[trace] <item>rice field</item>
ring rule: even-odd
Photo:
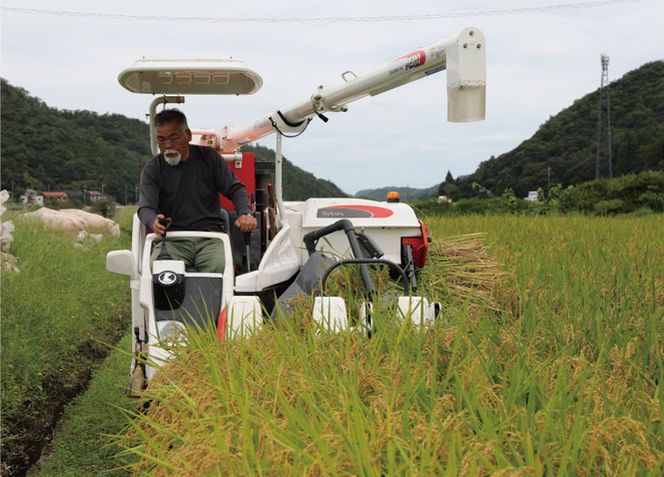
[[[661,476],[664,472],[664,434],[662,389],[664,340],[664,215],[643,217],[597,218],[581,217],[468,217],[426,220],[433,237],[430,265],[422,277],[422,288],[444,304],[444,313],[434,326],[423,329],[395,319],[389,308],[375,313],[376,333],[369,339],[352,332],[318,336],[303,312],[249,339],[219,344],[214,331],[188,335],[188,348],[176,348],[177,359],[165,368],[148,392],[152,403],[147,413],[131,416],[129,431],[118,442],[135,460],[133,475],[438,475],[496,475]]]

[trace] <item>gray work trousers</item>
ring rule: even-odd
[[[225,265],[224,249],[222,241],[218,239],[195,237],[166,238],[166,249],[173,260],[181,260],[185,262],[185,268],[188,270],[195,270],[196,272],[213,273],[223,273]],[[154,261],[159,255],[163,241],[159,240],[154,246],[151,255],[151,260]]]

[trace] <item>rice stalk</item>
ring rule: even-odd
[[[448,304],[463,302],[468,302],[495,310],[501,309],[499,301],[498,291],[505,281],[505,274],[500,263],[491,257],[483,243],[484,233],[473,233],[448,237],[433,240],[429,247],[428,263],[421,273],[420,279],[429,296]]]

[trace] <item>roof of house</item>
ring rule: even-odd
[[[74,197],[78,198],[82,198],[83,196],[83,192],[80,190],[66,190],[64,191],[68,196],[70,198]]]
[[[46,198],[66,198],[68,197],[66,193],[61,191],[44,191],[46,192],[42,192],[43,197]]]

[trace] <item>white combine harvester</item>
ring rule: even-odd
[[[161,238],[150,232],[134,216],[131,250],[112,251],[107,256],[107,270],[130,277],[134,358],[130,395],[145,388],[159,364],[169,359],[169,351],[159,344],[178,335],[188,325],[204,327],[214,324],[221,340],[254,333],[269,320],[288,316],[288,300],[299,293],[317,292],[312,315],[322,330],[338,331],[355,327],[370,335],[373,285],[367,268],[381,264],[390,267],[393,276],[400,278],[405,291],[394,306],[400,317],[419,324],[434,320],[439,306],[416,294],[415,270],[425,265],[428,243],[426,228],[408,204],[349,198],[315,198],[300,202],[284,202],[282,198],[282,136],[300,135],[315,115],[326,121],[325,112],[346,112],[349,103],[367,96],[373,96],[443,70],[447,69],[448,120],[456,122],[484,120],[486,71],[484,35],[476,28],[468,27],[460,33],[400,57],[362,75],[344,71],[341,85],[319,86],[311,95],[295,105],[278,110],[245,126],[193,131],[192,143],[211,146],[223,156],[250,192],[259,228],[247,238],[233,228],[233,204],[222,198],[222,215],[228,217],[226,232],[171,232],[165,237],[194,236],[221,240],[227,257],[224,274],[202,273],[185,269],[184,262],[158,259],[150,263],[152,244]],[[119,83],[131,92],[159,95],[149,106],[151,152],[158,153],[153,122],[158,105],[183,102],[185,94],[253,94],[263,85],[261,77],[238,60],[140,60],[119,75]],[[324,295],[325,281],[331,271],[347,263],[358,264],[368,299],[357,317],[349,317],[344,298]],[[276,132],[276,157],[274,163],[258,162],[253,153],[239,152],[242,146]]]

